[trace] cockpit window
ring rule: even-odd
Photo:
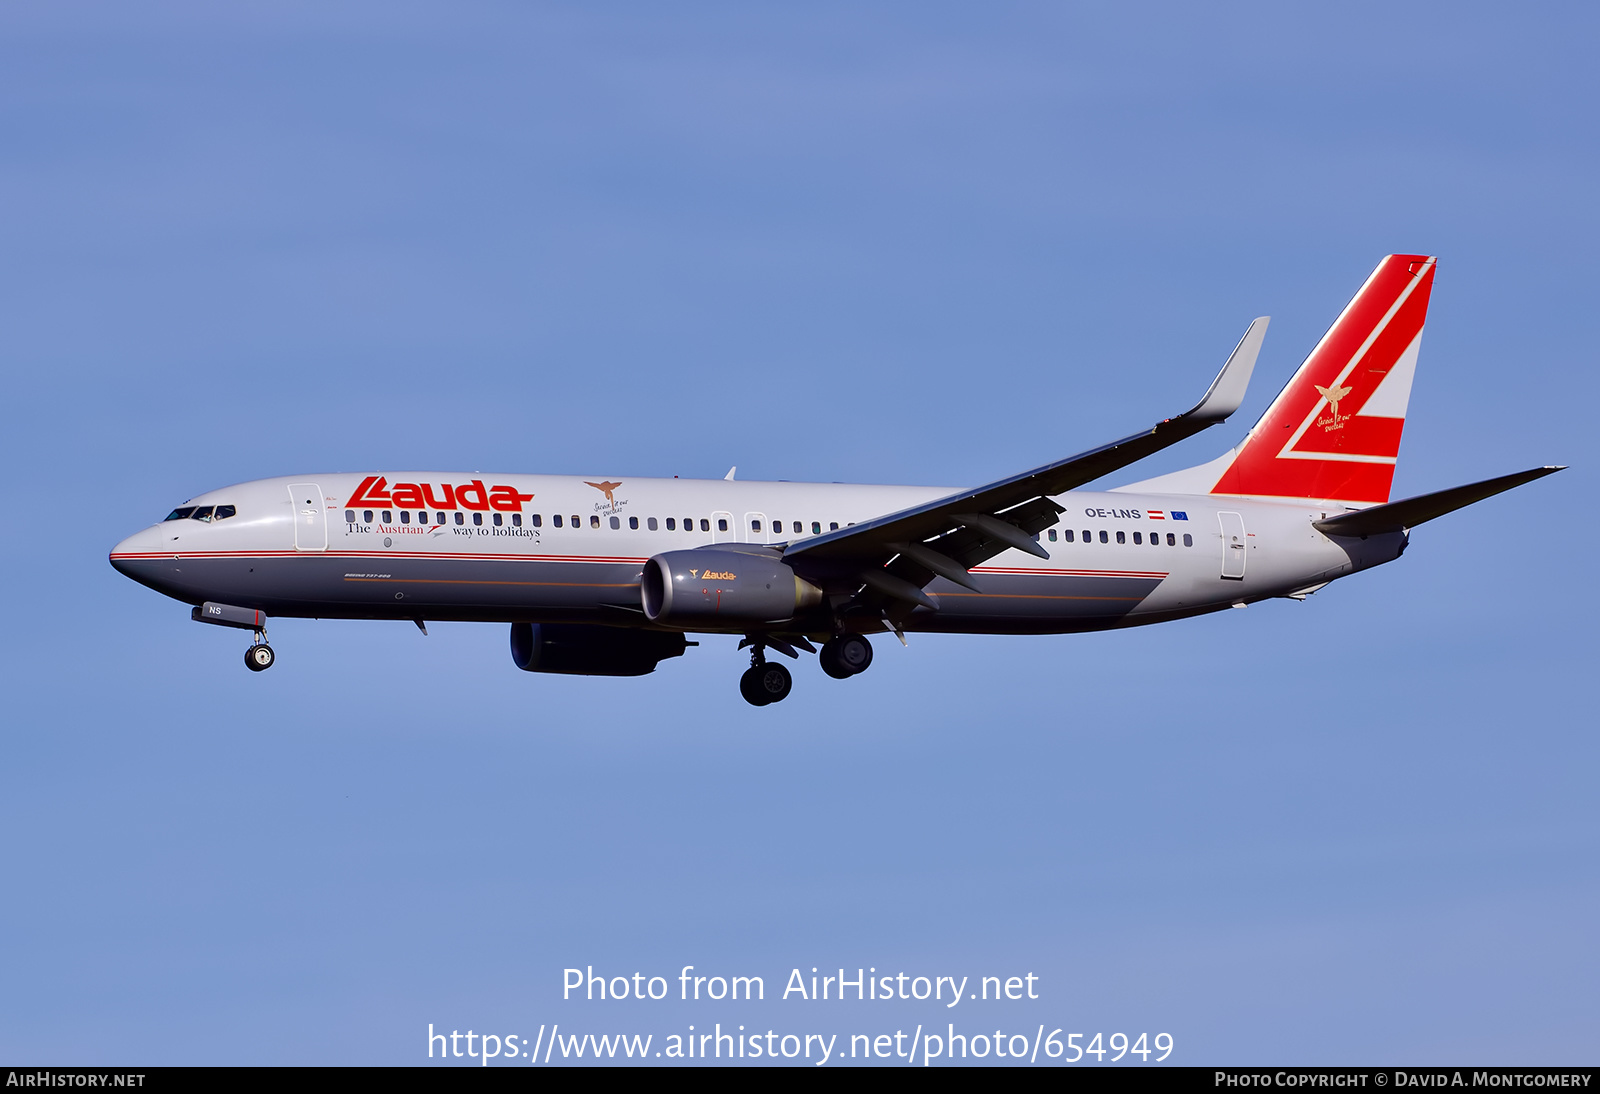
[[[233,505],[219,505],[215,507],[213,519],[218,520],[227,519],[236,516],[236,507]]]
[[[181,507],[172,511],[165,519],[167,521],[186,519],[194,513],[196,507]]]
[[[204,506],[196,509],[190,518],[200,521],[209,522],[213,519],[214,506]]]

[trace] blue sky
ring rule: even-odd
[[[1581,5],[1345,5],[1319,13],[1273,5],[714,5],[306,4],[117,6],[17,3],[0,12],[0,339],[14,515],[0,681],[4,685],[0,1057],[26,1063],[423,1062],[426,1025],[533,1035],[540,1024],[663,1035],[717,1022],[848,1035],[936,1022],[1173,1034],[1180,1063],[1592,1063],[1600,1021],[1592,555],[1595,487],[1596,15]],[[1152,459],[1127,479],[1204,461],[1241,435],[1382,254],[1442,256],[1395,491],[1408,495],[1553,461],[1573,469],[1418,530],[1404,560],[1292,602],[1119,634],[1033,638],[916,636],[843,684],[803,664],[790,701],[755,712],[736,695],[740,655],[716,638],[643,680],[547,679],[514,671],[500,626],[281,621],[271,673],[246,673],[239,640],[110,570],[108,547],[193,493],[262,476],[372,467],[720,477],[972,484],[1090,447],[1189,406],[1254,315],[1274,316],[1250,398],[1234,422]],[[683,964],[783,982],[793,967],[1040,976],[1041,999],[952,1018],[920,1005],[563,1004],[563,967],[674,976]]]

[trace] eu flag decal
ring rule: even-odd
[[[1169,518],[1175,521],[1187,521],[1188,519],[1186,512],[1178,511],[1169,511]]]

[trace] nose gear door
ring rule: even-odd
[[[294,521],[294,531],[295,549],[299,551],[325,551],[328,541],[326,510],[320,486],[314,483],[299,483],[288,485]]]

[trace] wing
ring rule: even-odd
[[[1187,412],[1110,444],[973,489],[802,541],[788,548],[783,557],[801,574],[834,594],[852,595],[843,611],[902,617],[919,606],[937,610],[937,603],[921,589],[938,575],[977,590],[969,569],[1011,547],[1048,557],[1032,536],[1054,523],[1063,509],[1050,499],[1150,455],[1227,419],[1241,404],[1269,321],[1264,317],[1254,320],[1201,401]]]

